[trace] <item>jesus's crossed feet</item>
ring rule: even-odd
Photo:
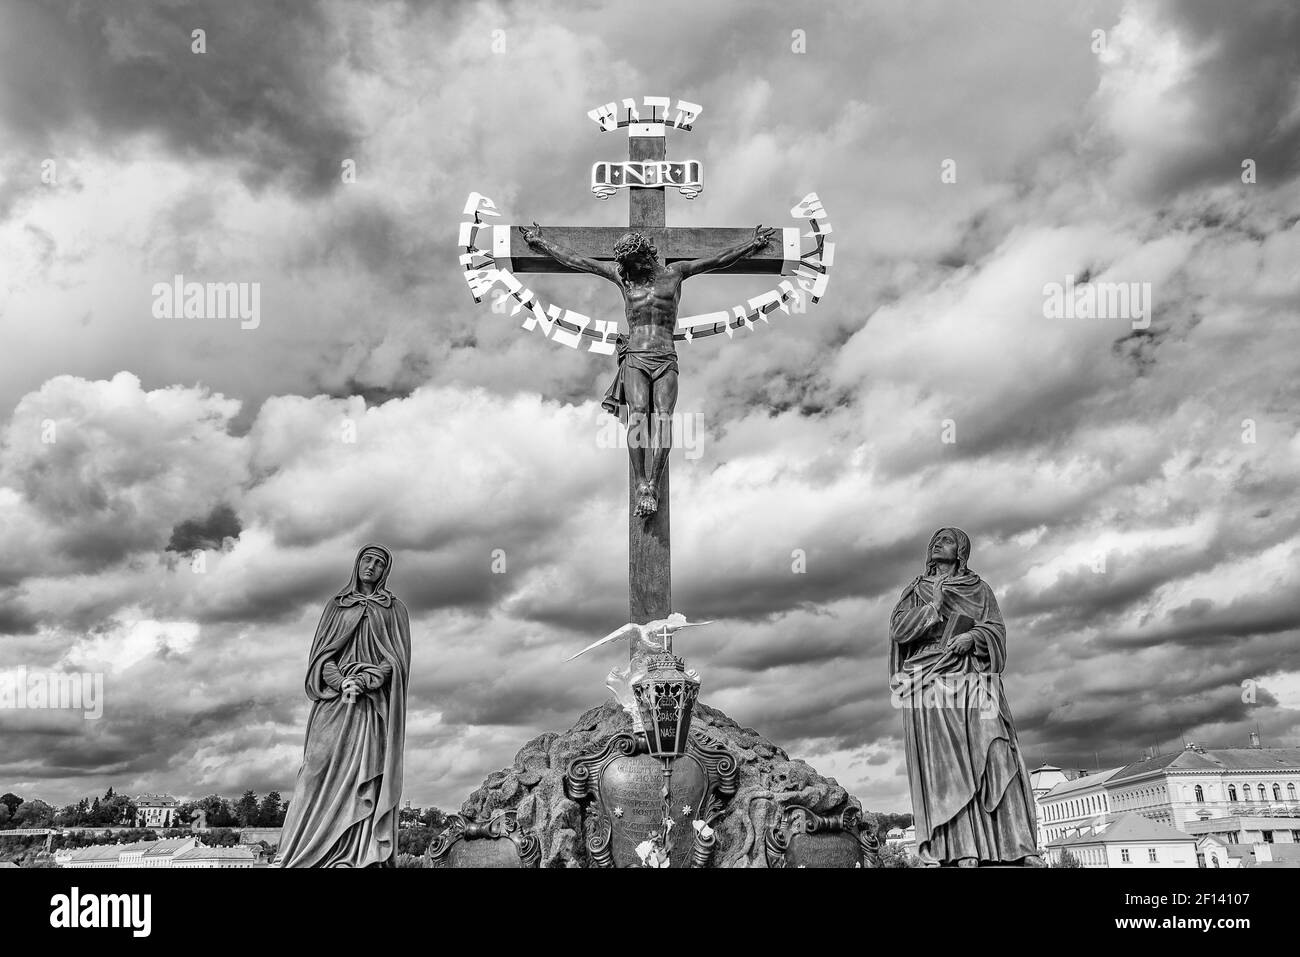
[[[658,505],[658,492],[656,486],[648,481],[643,481],[637,485],[637,502],[635,510],[636,515],[646,519],[656,513]]]

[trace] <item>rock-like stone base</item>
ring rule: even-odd
[[[582,810],[564,794],[563,776],[573,758],[599,750],[613,735],[631,730],[631,719],[616,702],[610,701],[583,714],[566,733],[543,732],[521,748],[511,767],[490,774],[462,805],[461,814],[472,820],[485,821],[498,809],[517,811],[519,828],[534,832],[541,844],[542,867],[584,867],[590,865],[582,832]],[[832,817],[851,805],[860,809],[860,804],[833,779],[824,778],[804,761],[794,759],[753,729],[742,727],[716,709],[697,703],[692,728],[712,744],[727,748],[738,761],[739,789],[721,818],[714,823],[718,844],[713,856],[714,867],[766,867],[765,835],[787,806],[798,804],[818,814]],[[863,828],[875,828],[874,815],[863,815]]]

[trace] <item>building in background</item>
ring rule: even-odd
[[[1052,842],[1082,828],[1106,823],[1113,819],[1111,801],[1106,789],[1107,783],[1121,768],[1114,768],[1059,781],[1041,795],[1036,792],[1038,827],[1041,847],[1046,847]]]
[[[265,865],[254,851],[245,846],[229,848],[211,848],[199,844],[196,838],[192,837],[123,844],[94,845],[75,849],[62,849],[54,853],[54,864],[63,868],[123,869],[135,868],[247,868]]]
[[[1046,850],[1049,863],[1059,867],[1066,851],[1084,867],[1130,869],[1161,868],[1194,868],[1198,866],[1197,839],[1166,824],[1130,812],[1119,816],[1112,821],[1082,828],[1048,843]]]
[[[1235,815],[1189,821],[1183,829],[1193,835],[1214,835],[1227,844],[1292,844],[1300,846],[1300,817],[1282,817]]]
[[[1216,835],[1206,834],[1198,838],[1196,847],[1198,866],[1211,869],[1230,869],[1242,867],[1243,852],[1234,848],[1240,849],[1245,845],[1234,845]]]
[[[1154,756],[1121,769],[1105,782],[1110,805],[1116,813],[1134,812],[1191,833],[1217,833],[1214,829],[1194,831],[1188,825],[1218,818],[1236,817],[1253,820],[1264,816],[1291,821],[1300,816],[1300,748],[1203,748],[1191,742],[1182,751]],[[1292,841],[1293,824],[1278,824],[1272,828],[1255,828],[1276,831],[1275,842]]]
[[[886,835],[886,845],[900,847],[915,854],[916,848],[916,836],[915,825],[910,825],[906,828],[891,827]]]
[[[152,843],[141,857],[141,866],[153,868],[173,866],[173,862],[179,854],[198,846],[198,839],[193,837],[160,840]]]
[[[177,819],[178,801],[169,795],[145,794],[136,798],[134,802],[137,809],[135,826],[143,828],[169,828],[178,826]]]
[[[246,846],[226,847],[212,847],[198,846],[177,856],[172,866],[176,868],[251,868],[259,866],[266,866],[264,862],[260,862],[257,855]]]

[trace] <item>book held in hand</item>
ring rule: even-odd
[[[957,614],[948,618],[945,624],[942,647],[946,650],[951,647],[954,638],[974,628],[976,623],[970,616],[963,614]]]

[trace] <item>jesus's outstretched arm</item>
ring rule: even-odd
[[[539,225],[534,223],[532,228],[518,227],[525,241],[530,247],[545,253],[563,265],[576,271],[586,272],[601,276],[615,283],[619,282],[617,270],[612,263],[607,263],[584,257],[567,248],[545,238]]]
[[[683,278],[724,268],[766,247],[777,231],[773,228],[765,228],[760,225],[755,228],[754,237],[715,256],[673,263],[670,267],[680,273]]]

